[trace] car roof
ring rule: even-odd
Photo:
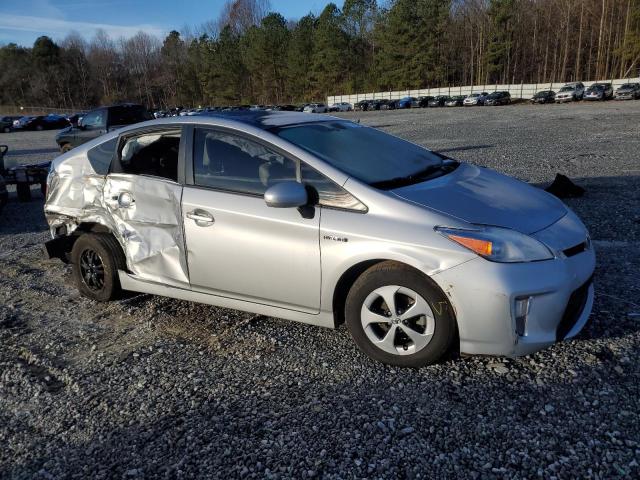
[[[239,123],[263,130],[293,125],[333,121],[347,121],[344,119],[324,114],[317,114],[287,111],[273,111],[259,110],[256,111],[201,112],[200,114],[189,116],[161,118],[138,124],[131,125],[126,131],[133,129],[142,125],[148,126],[155,125],[199,124],[223,125],[228,122],[229,126]]]

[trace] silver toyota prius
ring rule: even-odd
[[[371,358],[392,365],[418,367],[435,362],[454,346],[464,354],[525,355],[577,334],[584,327],[592,307],[595,257],[587,230],[575,214],[560,201],[544,191],[491,170],[458,161],[367,126],[331,116],[288,112],[232,112],[215,115],[169,118],[140,123],[100,137],[54,159],[49,176],[45,212],[53,239],[45,243],[48,255],[70,263],[80,293],[99,302],[116,298],[123,290],[148,293],[236,309],[333,328],[344,322],[358,347]]]

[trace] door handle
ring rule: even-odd
[[[207,212],[200,209],[195,210],[191,211],[186,214],[187,218],[195,221],[198,226],[208,226],[213,224],[215,220],[213,216]]]

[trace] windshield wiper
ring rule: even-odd
[[[444,163],[435,165],[431,165],[422,170],[409,175],[370,183],[373,187],[385,190],[391,189],[418,183],[438,171],[442,170],[448,165]]]

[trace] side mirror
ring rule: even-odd
[[[308,203],[308,195],[305,186],[300,183],[293,181],[283,181],[272,186],[266,190],[264,197],[266,204],[271,207],[278,208],[289,208],[302,207]]]

